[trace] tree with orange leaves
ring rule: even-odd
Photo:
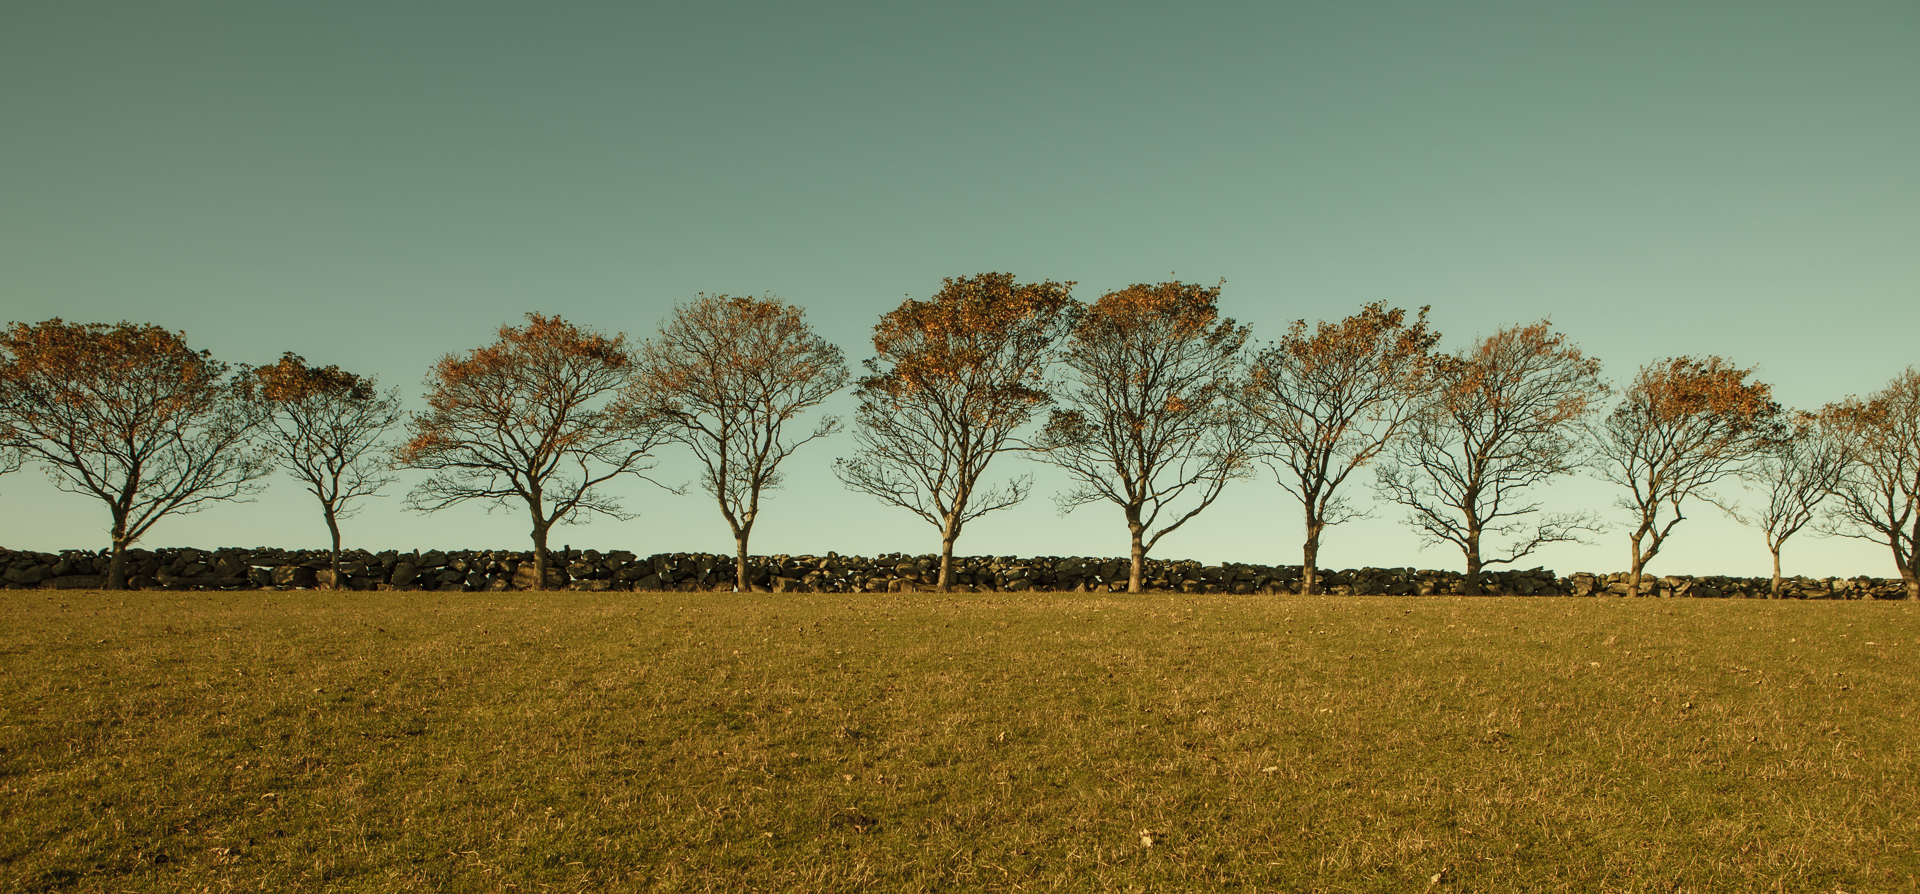
[[[1464,593],[1479,594],[1485,565],[1514,563],[1549,542],[1584,542],[1583,535],[1601,530],[1600,520],[1592,513],[1539,513],[1542,504],[1525,496],[1527,490],[1577,470],[1588,462],[1581,425],[1607,391],[1596,359],[1586,356],[1545,322],[1505,328],[1458,353],[1437,357],[1427,387],[1428,402],[1376,472],[1381,495],[1410,509],[1408,520],[1428,543],[1450,543],[1462,551],[1465,562]],[[1489,534],[1505,541],[1491,557]]]
[[[952,585],[952,549],[966,524],[992,511],[1017,505],[1029,494],[1031,476],[1016,477],[1000,487],[980,486],[988,464],[1000,454],[1023,448],[1013,438],[1051,398],[1046,375],[1077,307],[1069,294],[1074,283],[1017,283],[1010,273],[988,273],[947,280],[930,301],[906,300],[874,326],[875,357],[865,362],[870,375],[858,380],[857,456],[836,462],[836,472],[848,487],[913,512],[939,529],[942,545],[937,589],[946,593]]]
[[[1297,320],[1281,340],[1256,355],[1247,387],[1247,406],[1258,426],[1257,451],[1274,471],[1279,484],[1301,502],[1306,520],[1302,564],[1302,593],[1317,593],[1317,555],[1326,527],[1366,515],[1338,493],[1350,474],[1370,461],[1399,436],[1419,406],[1437,334],[1427,328],[1425,307],[1410,324],[1403,310],[1375,302],[1337,323],[1322,322],[1309,334],[1304,320]]]
[[[15,322],[0,332],[0,428],[10,447],[42,466],[59,489],[100,498],[111,512],[111,549],[107,589],[127,587],[126,550],[163,517],[197,511],[211,502],[238,499],[258,491],[257,479],[271,470],[271,461],[249,443],[261,417],[228,375],[228,366],[188,347],[183,336],[149,324],[68,324],[56,318],[32,325]]]
[[[1889,547],[1910,599],[1920,599],[1920,370],[1910,368],[1864,401],[1853,397],[1823,409],[1821,416],[1842,442],[1850,460],[1835,489],[1833,506],[1819,528],[1824,532],[1876,542]]]
[[[330,535],[331,588],[341,589],[340,557],[341,545],[340,519],[354,513],[353,501],[372,495],[393,480],[382,438],[401,417],[397,388],[380,394],[376,380],[340,370],[337,366],[312,367],[301,357],[288,351],[276,364],[249,369],[243,379],[249,394],[265,410],[264,440],[282,468],[304,484],[320,503]]]
[[[750,589],[749,539],[760,512],[763,493],[780,485],[779,464],[803,444],[839,431],[839,421],[829,415],[800,437],[788,437],[787,423],[843,387],[848,377],[841,350],[813,332],[800,308],[775,299],[705,294],[678,308],[654,338],[642,345],[631,402],[643,413],[661,421],[663,435],[689,446],[703,466],[702,485],[716,500],[736,542],[736,589]]]
[[[1748,379],[1753,373],[1717,356],[1670,358],[1643,366],[1620,403],[1604,421],[1595,437],[1602,477],[1629,490],[1619,505],[1632,513],[1629,593],[1639,596],[1642,568],[1656,555],[1675,526],[1684,519],[1683,506],[1691,498],[1711,499],[1710,488],[1722,479],[1738,473],[1777,435],[1780,408],[1771,398],[1769,385]]]
[[[1079,485],[1057,498],[1063,512],[1090,502],[1107,501],[1121,507],[1130,536],[1129,592],[1142,592],[1145,555],[1157,542],[1211,505],[1230,481],[1248,474],[1250,429],[1239,401],[1241,384],[1236,378],[1248,329],[1218,314],[1219,288],[1170,281],[1158,285],[1139,284],[1104,295],[1078,318],[1066,341],[1061,361],[1076,375],[1036,442],[1036,457],[1065,469]]]
[[[623,519],[632,518],[603,487],[621,476],[642,477],[660,437],[657,429],[622,398],[633,377],[634,361],[622,333],[610,337],[560,319],[529,312],[525,327],[501,326],[495,343],[440,359],[427,380],[429,409],[408,419],[409,439],[398,453],[399,464],[434,473],[408,495],[409,508],[430,512],[471,500],[525,506],[531,518],[534,565],[531,588],[544,589],[564,582],[563,574],[550,573],[549,531],[553,526],[597,514]]]

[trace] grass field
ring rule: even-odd
[[[1898,891],[1920,887],[1920,615],[1910,603],[1078,595],[334,594],[303,592],[85,594],[8,592],[0,635],[0,890],[675,891]]]

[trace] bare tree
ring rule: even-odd
[[[1540,513],[1543,504],[1525,495],[1528,490],[1585,465],[1581,424],[1608,389],[1599,377],[1600,366],[1542,321],[1529,325],[1504,328],[1467,349],[1436,359],[1423,411],[1376,472],[1380,495],[1411,510],[1407,521],[1430,543],[1450,543],[1462,551],[1465,561],[1464,593],[1479,594],[1485,565],[1514,563],[1549,542],[1582,541],[1581,534],[1600,531],[1599,519],[1590,513]],[[1495,555],[1487,556],[1489,534],[1506,540]]]
[[[267,446],[282,468],[302,482],[320,503],[331,538],[330,560],[332,589],[341,589],[340,557],[341,543],[339,520],[357,511],[353,501],[373,495],[393,479],[383,437],[401,418],[397,388],[380,394],[376,380],[343,371],[336,366],[310,367],[303,358],[288,351],[276,364],[249,369],[245,380],[250,394],[265,408],[267,425],[263,432]]]
[[[525,327],[501,326],[494,344],[441,358],[426,381],[429,409],[408,419],[410,438],[398,453],[399,464],[434,473],[407,497],[410,508],[431,512],[470,500],[525,506],[531,518],[536,590],[556,584],[547,539],[552,526],[595,513],[622,519],[633,517],[600,488],[621,476],[643,477],[660,436],[620,398],[632,379],[634,361],[622,335],[606,336],[553,317],[529,313]]]
[[[1061,359],[1075,375],[1037,441],[1038,458],[1062,467],[1079,485],[1058,497],[1063,513],[1088,502],[1109,501],[1122,508],[1131,540],[1129,592],[1142,592],[1144,556],[1158,541],[1209,507],[1229,481],[1249,472],[1249,433],[1235,377],[1248,330],[1217,314],[1218,288],[1171,282],[1156,285],[1139,284],[1104,295],[1075,322]]]
[[[1840,478],[1833,505],[1819,526],[1825,532],[1888,545],[1910,599],[1920,599],[1920,496],[1920,371],[1910,367],[1883,389],[1863,401],[1853,398],[1828,407],[1822,412],[1823,420],[1831,426],[1852,460]]]
[[[1675,526],[1684,519],[1683,504],[1692,497],[1711,498],[1710,488],[1722,479],[1740,472],[1776,434],[1779,406],[1770,399],[1770,386],[1747,378],[1753,373],[1718,357],[1678,357],[1644,365],[1621,402],[1605,420],[1594,441],[1602,459],[1601,477],[1629,489],[1618,505],[1632,512],[1630,594],[1639,596],[1642,568],[1656,555]]]
[[[748,560],[749,540],[764,492],[780,485],[779,464],[801,445],[839,430],[835,417],[824,417],[808,434],[789,439],[785,425],[844,386],[849,378],[840,349],[816,335],[806,323],[801,309],[774,299],[702,294],[696,301],[680,306],[655,337],[642,346],[634,402],[640,410],[664,422],[664,435],[687,445],[703,465],[703,486],[715,497],[736,541],[736,587],[743,592],[751,587]]]
[[[241,499],[259,490],[256,480],[271,470],[271,461],[248,443],[261,418],[228,376],[228,366],[188,347],[183,336],[149,324],[68,324],[56,318],[32,325],[12,323],[0,335],[0,419],[10,447],[42,466],[59,489],[100,498],[111,512],[111,552],[107,588],[124,589],[127,582],[125,551],[163,517],[197,511],[212,502]]]
[[[1011,274],[989,273],[947,280],[930,301],[909,300],[882,317],[872,336],[877,357],[865,361],[869,374],[857,382],[856,456],[837,461],[836,473],[848,487],[913,512],[939,529],[942,543],[938,590],[950,591],[954,545],[965,525],[989,512],[1019,504],[1030,492],[1031,476],[1019,476],[996,488],[979,485],[989,463],[1001,453],[1021,448],[1013,435],[1051,400],[1045,376],[1073,316],[1072,283],[1017,284]]]
[[[1349,474],[1370,461],[1401,433],[1419,404],[1433,346],[1440,336],[1427,328],[1425,306],[1410,325],[1403,310],[1375,302],[1338,323],[1320,322],[1310,335],[1304,320],[1297,320],[1283,339],[1259,353],[1253,362],[1246,403],[1259,434],[1254,448],[1273,470],[1279,484],[1301,502],[1305,518],[1302,570],[1302,593],[1318,593],[1317,559],[1321,538],[1327,527],[1366,515],[1339,493]]]
[[[1799,412],[1779,431],[1778,436],[1766,442],[1738,474],[1748,485],[1761,489],[1766,501],[1757,509],[1747,510],[1732,502],[1720,504],[1732,519],[1761,530],[1772,558],[1771,598],[1782,598],[1781,550],[1785,542],[1815,520],[1819,507],[1838,488],[1850,459],[1847,447],[1830,424],[1815,414]]]

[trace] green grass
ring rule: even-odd
[[[72,593],[10,592],[0,630],[0,890],[674,891],[1167,890],[1328,891],[1884,891],[1920,888],[1920,615],[1911,604],[1672,600],[1003,595]]]

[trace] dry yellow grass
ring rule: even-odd
[[[9,595],[0,654],[0,889],[79,891],[302,890],[358,891],[633,890],[1881,891],[1920,888],[1920,760],[1915,712],[1920,617],[1908,603],[1070,595],[401,594],[25,592]]]

